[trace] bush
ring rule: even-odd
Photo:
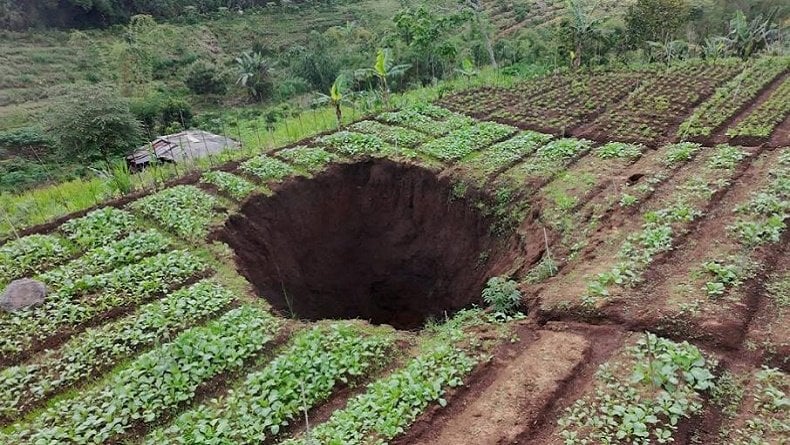
[[[51,146],[53,142],[50,137],[47,136],[42,129],[38,127],[31,126],[29,127],[23,127],[5,131],[0,131],[0,148],[12,148],[38,146]]]
[[[184,81],[187,87],[194,93],[200,95],[211,94],[222,95],[226,93],[228,88],[228,80],[224,71],[213,63],[202,60],[197,60],[188,67]]]
[[[193,115],[191,106],[185,99],[162,94],[157,94],[134,101],[131,105],[131,111],[137,118],[151,135],[162,132],[174,123],[178,123],[180,127],[190,127]]]
[[[494,311],[498,313],[511,314],[515,312],[520,305],[522,295],[518,288],[518,283],[504,277],[492,277],[487,283],[486,287],[482,293],[483,300],[492,307]]]

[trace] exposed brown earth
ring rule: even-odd
[[[439,180],[431,170],[389,161],[371,161],[362,163],[337,165],[311,179],[297,178],[283,184],[273,196],[254,198],[245,203],[238,214],[231,217],[217,237],[235,250],[241,271],[263,296],[281,311],[310,319],[339,318],[360,318],[408,329],[419,327],[429,316],[440,316],[480,301],[480,293],[487,278],[505,270],[516,246],[511,242],[494,238],[490,233],[490,221],[464,199],[450,200],[452,185],[449,180]]]

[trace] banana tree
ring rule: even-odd
[[[327,104],[334,108],[336,116],[338,129],[342,127],[342,104],[350,104],[347,91],[346,79],[344,75],[340,74],[336,78],[331,87],[328,94],[320,93],[316,103],[324,105]]]
[[[594,41],[600,37],[603,20],[592,16],[590,12],[596,10],[600,1],[588,8],[579,0],[566,0],[567,12],[567,19],[566,24],[572,40],[573,49],[570,53],[573,67],[578,68],[581,66],[586,50]]]
[[[753,54],[763,49],[779,36],[779,29],[773,21],[779,11],[775,9],[765,18],[761,15],[749,21],[742,11],[737,11],[735,16],[730,21],[728,38],[731,50],[743,59],[747,59]]]
[[[367,68],[356,71],[359,77],[368,77],[372,75],[377,78],[379,85],[381,96],[386,108],[389,108],[389,85],[388,80],[402,76],[412,65],[410,64],[404,64],[394,65],[392,58],[391,50],[387,48],[378,50],[376,60],[372,68]]]

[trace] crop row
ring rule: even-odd
[[[629,92],[633,90],[638,80],[638,73],[618,72],[599,74],[577,78],[571,78],[569,83],[560,88],[550,90],[544,93],[505,109],[499,109],[491,114],[491,118],[525,127],[558,132],[578,126],[595,113],[605,108]]]
[[[706,206],[715,193],[727,187],[736,167],[748,154],[739,148],[721,144],[708,160],[705,166],[697,175],[689,179],[679,186],[666,205],[658,209],[645,212],[643,216],[644,223],[639,231],[628,236],[620,248],[617,264],[607,272],[600,273],[587,283],[587,293],[583,299],[584,304],[594,305],[599,299],[608,297],[610,286],[634,285],[640,281],[644,270],[649,266],[658,254],[672,249],[675,238],[687,229],[690,223],[701,217]]]
[[[178,185],[140,199],[130,204],[130,208],[155,221],[173,233],[185,239],[194,241],[202,238],[207,232],[212,219],[217,215],[213,208],[218,204],[216,198],[194,186],[188,185]]]
[[[786,444],[790,428],[787,417],[790,406],[790,379],[787,374],[777,369],[764,367],[746,374],[725,373],[721,380],[720,391],[715,391],[716,399],[723,407],[723,416],[724,420],[720,433],[720,442],[731,445]]]
[[[73,281],[64,282],[62,287],[49,295],[43,304],[27,310],[10,314],[0,319],[0,349],[4,354],[19,353],[31,347],[37,341],[42,341],[58,334],[59,329],[68,326],[77,326],[109,310],[131,306],[164,292],[185,282],[196,274],[208,268],[204,262],[185,251],[173,251],[145,258],[141,262],[129,265],[99,275],[84,275]]]
[[[434,137],[440,137],[452,131],[472,125],[475,121],[471,118],[458,114],[437,106],[428,104],[420,104],[408,107],[396,112],[386,112],[378,115],[377,119],[388,124],[402,126],[416,130]]]
[[[678,131],[678,136],[682,138],[709,137],[740,109],[757,96],[762,89],[787,69],[790,59],[783,61],[770,57],[766,57],[759,60],[721,87],[705,102],[695,109],[694,113],[681,125]]]
[[[59,264],[73,256],[83,249],[99,246],[111,242],[136,227],[134,217],[127,212],[110,207],[89,212],[85,217],[71,219],[60,227],[63,237],[56,234],[36,234],[23,237],[10,241],[0,247],[0,288],[5,283],[14,279],[39,273]]]
[[[170,247],[171,241],[168,237],[153,229],[140,232],[133,232],[124,238],[95,248],[87,252],[83,255],[63,265],[40,274],[37,278],[50,288],[56,291],[69,284],[87,275],[94,275],[120,267],[138,262],[151,255],[163,252]]]
[[[228,172],[218,171],[208,171],[201,176],[201,181],[214,186],[220,191],[228,195],[234,199],[240,201],[250,195],[254,191],[255,186],[247,180]]]
[[[347,384],[385,362],[393,340],[392,333],[385,331],[366,334],[352,324],[343,323],[322,327],[316,327],[295,336],[288,347],[279,354],[262,370],[249,374],[241,385],[231,391],[223,400],[201,405],[180,415],[168,428],[155,431],[144,442],[152,445],[169,444],[254,444],[262,442],[278,433],[304,411],[327,399],[337,384]]]
[[[594,191],[612,177],[622,172],[631,164],[641,157],[646,147],[618,142],[611,142],[594,148],[590,154],[565,171],[557,172],[552,181],[540,189],[538,196],[542,202],[541,221],[559,235],[560,247],[557,254],[562,255],[564,248],[577,253],[588,241],[591,233],[598,228],[604,215],[613,203],[603,203],[594,200]],[[587,203],[592,214],[579,209],[579,207]],[[534,274],[531,281],[535,282],[547,278],[543,273],[543,279],[538,279]],[[541,265],[537,270],[551,266],[551,263]]]
[[[68,387],[115,365],[138,350],[169,339],[173,335],[218,312],[230,304],[234,297],[232,293],[215,282],[206,280],[174,292],[163,299],[140,307],[135,313],[121,319],[96,328],[92,328],[68,341],[60,349],[47,351],[44,355],[28,363],[4,369],[0,374],[0,417],[11,417],[21,409],[35,405]]]
[[[111,207],[106,207],[91,212],[83,217],[70,220],[60,226],[60,231],[64,232],[65,237],[82,248],[89,248],[96,247],[113,240],[133,230],[137,225],[133,215],[125,211]]]
[[[339,161],[340,157],[321,148],[304,146],[301,145],[277,151],[276,155],[287,162],[307,172],[314,173],[321,171],[330,163]]]
[[[706,261],[701,265],[707,280],[704,287],[709,297],[716,298],[722,296],[730,289],[739,285],[752,271],[750,267],[752,262],[747,259],[752,250],[762,245],[779,243],[786,226],[786,222],[790,216],[790,153],[785,153],[780,156],[776,167],[770,171],[771,180],[767,185],[753,193],[749,201],[735,209],[736,219],[727,229],[737,239],[739,251],[725,259],[717,258]]]
[[[0,247],[0,286],[14,279],[41,272],[62,262],[67,259],[73,254],[71,246],[60,237],[55,235],[32,234],[9,242]]]
[[[675,66],[657,74],[648,82],[644,84],[630,95],[619,105],[597,118],[591,131],[601,136],[623,141],[637,141],[647,143],[653,143],[664,135],[667,129],[680,119],[687,111],[701,100],[711,95],[718,86],[732,77],[738,72],[740,65],[735,61],[729,60],[714,64],[690,64]]]
[[[447,388],[462,386],[462,378],[471,371],[479,358],[471,356],[462,348],[457,346],[466,336],[463,325],[473,318],[475,323],[482,323],[480,310],[460,311],[450,320],[438,328],[438,332],[426,334],[432,337],[423,344],[420,354],[405,365],[388,376],[369,384],[363,393],[349,400],[344,408],[334,412],[328,421],[310,428],[308,435],[283,441],[282,445],[306,445],[314,443],[354,445],[361,444],[382,444],[401,433],[434,401],[443,407],[448,403],[443,397]]]
[[[536,150],[533,155],[527,157],[520,163],[502,175],[503,179],[507,180],[515,184],[523,184],[526,180],[547,179],[566,168],[568,164],[589,150],[593,142],[582,139],[564,138],[550,141]]]
[[[376,121],[366,120],[350,125],[349,130],[356,132],[369,134],[377,136],[385,142],[393,145],[396,147],[404,147],[413,148],[423,143],[428,140],[428,136],[417,131],[406,128],[386,125]]]
[[[524,131],[505,141],[496,144],[474,154],[459,163],[470,170],[470,175],[481,181],[486,180],[501,170],[515,163],[534,152],[539,147],[547,143],[552,139],[551,135],[529,131]]]
[[[371,156],[382,156],[393,155],[399,152],[397,148],[386,143],[379,137],[375,135],[360,133],[343,130],[325,136],[319,137],[316,142],[329,150],[348,157]]]
[[[656,443],[671,443],[681,421],[701,412],[704,393],[714,388],[714,377],[711,371],[717,364],[705,358],[696,347],[685,342],[676,343],[648,333],[633,347],[628,349],[626,356],[609,362],[601,366],[595,375],[595,381],[593,390],[568,408],[558,422],[559,434],[566,445],[627,443],[637,445],[646,445]]]
[[[443,161],[447,161],[458,160],[477,150],[484,148],[517,132],[516,128],[505,125],[492,122],[481,122],[474,125],[456,130],[443,137],[434,140],[424,144],[419,147],[419,151]]]
[[[727,130],[727,136],[734,138],[740,137],[759,138],[766,138],[770,137],[776,127],[786,119],[790,113],[790,77],[786,77],[776,90],[773,92],[767,100],[758,106],[744,119],[735,126]]]
[[[263,310],[255,307],[244,306],[230,312],[204,326],[196,327],[182,333],[171,342],[138,356],[127,366],[99,385],[53,404],[29,422],[15,426],[15,430],[6,437],[5,443],[28,444],[100,443],[118,438],[139,425],[151,424],[179,405],[192,400],[201,384],[225,372],[238,369],[271,341],[279,326],[278,320]]]
[[[619,206],[624,208],[633,206],[646,199],[655,191],[657,186],[665,181],[669,178],[669,173],[662,169],[643,178],[635,186],[624,189],[619,196],[612,196],[618,200]],[[679,142],[681,143],[672,144],[665,146],[662,150],[664,153],[660,160],[663,167],[668,170],[676,170],[690,161],[701,151],[702,147],[700,144],[688,142]]]
[[[280,160],[267,155],[261,155],[250,159],[241,164],[239,168],[243,171],[256,177],[263,181],[279,181],[297,172],[289,165]]]

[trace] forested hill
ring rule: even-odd
[[[96,28],[127,22],[131,16],[138,14],[147,14],[159,18],[169,19],[213,12],[224,9],[241,10],[253,7],[274,4],[284,6],[290,5],[297,6],[302,3],[339,3],[345,0],[0,0],[0,28],[11,30],[22,30],[30,28],[52,27],[63,28]]]

